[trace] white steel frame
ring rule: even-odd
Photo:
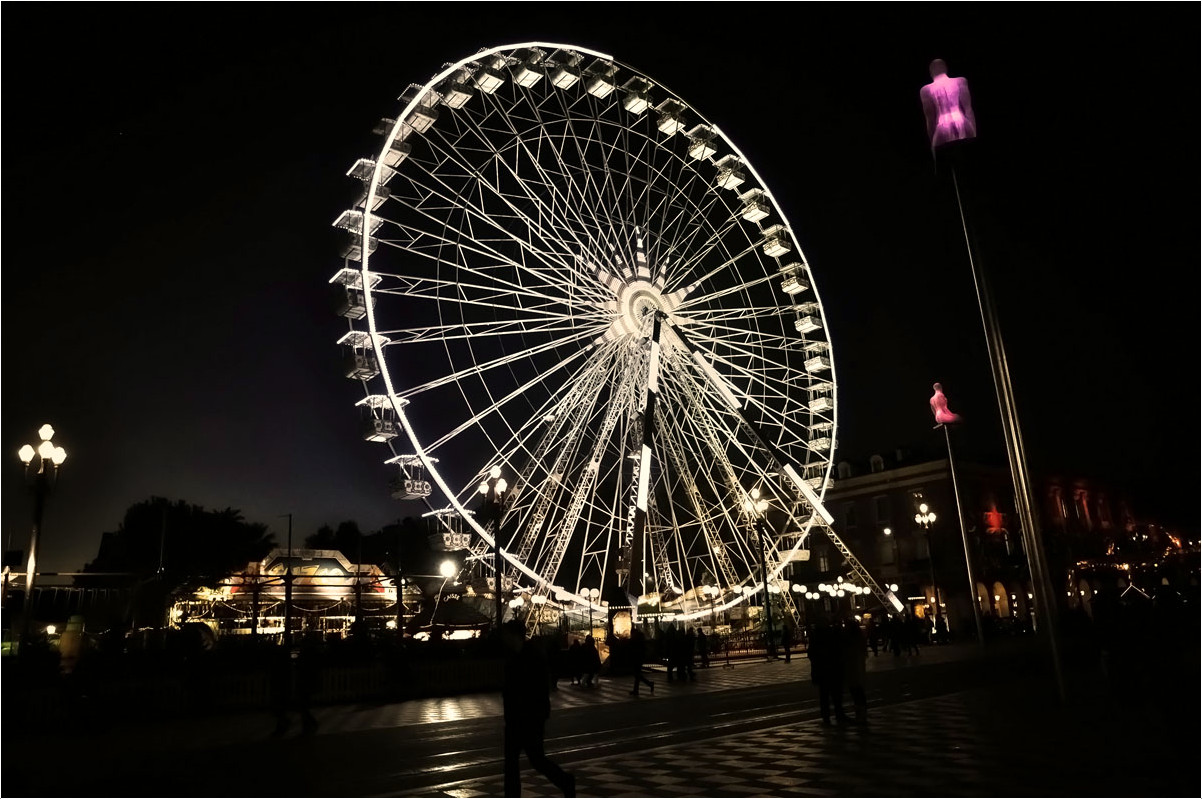
[[[344,267],[361,271],[365,314],[347,320],[378,356],[379,374],[363,381],[366,394],[387,396],[406,435],[387,442],[390,463],[421,463],[438,493],[427,504],[455,509],[491,550],[498,534],[507,571],[533,590],[581,605],[623,566],[637,570],[622,586],[694,618],[735,605],[761,590],[758,546],[750,534],[754,487],[771,501],[768,573],[775,580],[816,523],[830,520],[820,502],[830,480],[837,404],[831,345],[811,268],[767,183],[725,134],[669,89],[605,54],[577,46],[534,42],[490,48],[445,66],[425,84],[409,86],[395,119],[385,120],[380,155],[348,172],[366,183],[359,209],[336,222],[356,236]],[[499,463],[512,479],[498,530],[474,513],[477,484]],[[647,458],[640,456],[648,380],[658,383]],[[702,575],[712,575],[725,593],[713,607],[701,588]],[[650,337],[657,318],[664,323],[654,362]],[[635,511],[645,514],[637,541],[629,541]],[[643,503],[633,465],[645,466]],[[785,276],[802,280],[806,290],[782,286]],[[821,320],[802,333],[799,318]],[[753,191],[759,213],[745,213]]]

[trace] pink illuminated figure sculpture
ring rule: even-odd
[[[959,422],[961,417],[948,409],[947,400],[942,389],[941,383],[934,383],[934,393],[930,400],[930,406],[935,418],[937,424],[951,424]]]
[[[962,77],[953,78],[948,76],[945,61],[936,58],[929,66],[932,82],[922,87],[920,95],[926,120],[926,127],[933,151],[949,143],[976,138],[977,133],[976,124],[967,81]]]

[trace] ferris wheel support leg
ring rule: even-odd
[[[634,564],[634,548],[641,544],[647,521],[648,498],[650,482],[650,463],[653,439],[655,407],[658,393],[658,372],[660,357],[660,338],[662,326],[662,314],[656,313],[653,324],[646,387],[641,411],[642,433],[641,449],[638,455],[634,484],[636,488],[631,522],[628,527],[625,545],[630,570],[628,574],[626,591],[633,596],[637,596],[642,592],[635,590],[636,585],[642,585],[642,564]]]

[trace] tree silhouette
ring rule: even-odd
[[[246,522],[238,509],[228,508],[214,512],[181,500],[171,501],[159,496],[130,506],[116,531],[103,533],[97,557],[83,567],[83,571],[94,573],[75,578],[78,587],[127,589],[132,593],[127,621],[158,624],[171,594],[190,593],[201,586],[212,586],[232,573],[241,572],[248,563],[261,559],[277,545],[264,524]]]

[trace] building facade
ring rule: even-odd
[[[946,457],[912,456],[900,450],[888,455],[875,455],[863,462],[841,461],[824,501],[834,517],[833,530],[880,586],[892,588],[908,612],[928,621],[934,627],[941,616],[953,638],[976,636],[975,601],[984,632],[1031,629],[1038,624],[1023,532],[1014,508],[1013,486],[1008,467],[955,460],[955,471]],[[1052,587],[1061,611],[1087,607],[1096,582],[1111,580],[1108,569],[1092,568],[1114,554],[1115,543],[1138,535],[1130,509],[1115,492],[1080,479],[1053,476],[1035,478],[1035,505]],[[852,578],[850,566],[824,533],[817,531],[810,544],[810,560],[793,565],[792,581],[811,584]],[[804,611],[830,613],[841,609],[828,598],[807,602]],[[863,596],[855,605],[866,610],[876,603]]]

